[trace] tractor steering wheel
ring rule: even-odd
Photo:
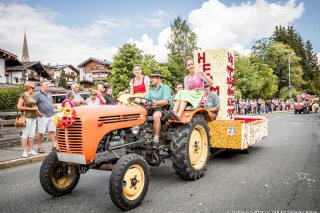
[[[137,104],[146,108],[147,109],[155,109],[161,107],[159,106],[153,106],[153,101],[144,97],[143,97],[134,96],[129,98],[129,102],[131,102]]]

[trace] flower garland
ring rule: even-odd
[[[59,128],[65,129],[66,128],[74,124],[75,122],[76,113],[75,109],[73,109],[69,106],[65,106],[60,108],[58,113],[55,114],[54,119],[54,124]]]

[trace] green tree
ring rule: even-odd
[[[302,68],[299,62],[302,59],[297,56],[298,55],[288,56],[294,52],[289,46],[284,44],[280,42],[271,42],[268,48],[266,62],[269,66],[269,67],[273,69],[274,73],[278,78],[278,88],[279,92],[283,87],[289,87],[289,66],[288,62],[290,56],[290,71],[291,85],[297,90],[301,90],[304,83],[304,81],[302,77],[303,73]]]
[[[141,64],[143,58],[142,51],[135,46],[137,45],[130,43],[126,43],[121,47],[120,47],[117,53],[114,57],[112,65],[112,73],[108,79],[108,83],[110,83],[114,86],[113,91],[116,96],[120,92],[129,88],[129,84],[130,80],[134,75],[132,71],[133,66],[136,64]]]
[[[60,76],[58,84],[59,87],[63,87],[63,88],[67,89],[67,82],[66,75],[64,70],[62,70]]]
[[[261,81],[262,86],[258,96],[259,98],[268,99],[272,98],[277,92],[278,90],[278,78],[273,72],[272,68],[271,68],[262,60],[260,60],[256,58],[253,56],[251,56],[251,61],[254,65],[258,73],[259,77],[259,78]]]
[[[186,56],[193,56],[193,51],[197,49],[196,40],[196,35],[190,28],[186,21],[182,19],[179,15],[171,24],[171,38],[168,42],[166,46],[169,50],[168,59],[168,67],[171,74],[176,79],[174,80],[182,82],[185,74],[186,74],[186,70],[184,64],[184,60]]]
[[[304,87],[306,91],[316,93],[316,94],[319,92],[320,88],[320,72],[319,68],[317,55],[314,53],[312,45],[310,41],[308,40],[306,43],[305,47],[306,51],[306,66],[304,72],[304,78],[306,82]]]
[[[263,80],[259,75],[259,73],[256,66],[250,61],[250,57],[244,56],[236,58],[235,69],[235,88],[237,92],[237,94],[241,93],[241,97],[244,98],[259,98],[260,91],[262,90],[263,84]]]
[[[153,69],[154,70],[159,70],[164,77],[162,80],[162,82],[167,84],[167,85],[171,87],[173,85],[172,82],[174,81],[174,77],[172,77],[167,66],[162,64],[162,65],[158,63],[155,59],[155,56],[150,54],[147,54],[143,55],[143,60],[142,65],[143,73],[148,76],[150,76]]]

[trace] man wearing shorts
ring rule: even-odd
[[[153,101],[152,102],[153,106],[158,106],[160,107],[156,109],[153,111],[154,125],[153,123],[154,129],[154,147],[158,147],[159,142],[159,138],[161,126],[161,119],[163,116],[164,107],[168,105],[171,94],[171,90],[170,87],[165,84],[164,85],[161,81],[161,77],[163,77],[160,72],[161,71],[155,70],[153,70],[151,76],[150,75],[152,84],[154,87],[146,94],[145,98],[146,98]]]
[[[54,112],[52,102],[52,97],[50,92],[49,94],[49,82],[45,79],[40,81],[40,90],[35,94],[35,98],[38,108],[39,112],[39,117],[37,118],[38,122],[38,152],[40,153],[44,153],[43,146],[42,141],[43,143],[43,136],[48,128],[49,136],[51,143],[52,151],[56,150],[57,146],[57,143],[55,139],[55,132],[56,128],[54,124]]]

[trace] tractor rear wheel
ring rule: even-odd
[[[80,179],[80,175],[78,167],[73,166],[69,166],[65,163],[58,160],[56,152],[52,152],[46,156],[41,166],[39,175],[42,188],[49,194],[56,197],[63,196],[71,193],[78,183],[79,179]]]
[[[201,178],[204,174],[208,161],[210,150],[210,139],[208,126],[207,122],[202,115],[198,114],[193,117],[190,123],[180,126],[175,129],[174,136],[170,148],[172,152],[172,157],[173,167],[179,177],[185,180],[195,180]]]
[[[118,207],[123,210],[129,210],[134,208],[140,205],[146,194],[148,189],[149,181],[149,171],[148,166],[146,162],[140,155],[134,154],[129,154],[120,158],[113,169],[110,179],[109,186],[109,192],[112,200],[114,204]]]

